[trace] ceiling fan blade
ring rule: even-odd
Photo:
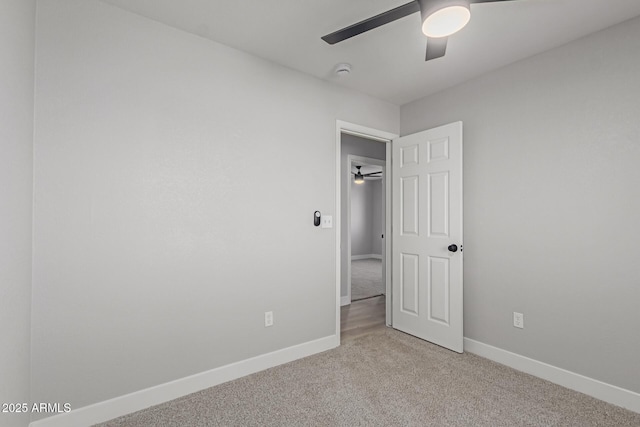
[[[420,11],[420,6],[416,0],[380,14],[329,34],[321,37],[324,41],[332,45],[383,25]]]
[[[425,61],[429,61],[430,60],[439,58],[444,56],[446,52],[448,37],[443,37],[441,38],[428,38],[426,54]]]
[[[366,174],[363,174],[363,176],[368,177],[376,175],[383,173],[381,171],[379,172],[374,172]]]

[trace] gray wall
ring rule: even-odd
[[[364,184],[355,184],[352,179],[351,186],[351,255],[366,255],[371,254],[372,246],[373,210],[373,197],[371,184],[370,186],[368,181]]]
[[[355,184],[352,180],[351,187],[351,255],[368,255],[373,254],[382,255],[382,235],[384,231],[383,217],[384,211],[382,187],[382,180],[367,180],[364,185]]]
[[[347,296],[347,278],[349,255],[346,249],[347,245],[348,231],[346,226],[347,222],[347,206],[348,200],[347,189],[347,185],[351,185],[352,178],[346,179],[350,174],[350,166],[348,160],[348,154],[384,160],[386,157],[386,144],[370,140],[347,134],[343,134],[341,138],[341,172],[340,176],[344,179],[341,179],[341,225],[341,246],[344,250],[341,251],[341,296]],[[370,126],[374,128],[380,128],[376,126]]]
[[[39,3],[37,34],[33,318],[33,399],[38,402],[68,402],[75,408],[336,333],[336,231],[313,227],[312,212],[335,213],[336,119],[398,133],[399,108],[126,12],[94,0],[44,0]],[[264,311],[274,310],[274,327],[264,329]]]
[[[2,33],[0,40],[0,322],[2,333],[0,349],[0,403],[30,402],[29,384],[30,336],[32,206],[33,142],[33,98],[35,15],[35,0],[3,0],[0,4],[0,26]],[[28,424],[29,416],[0,413],[0,426],[14,427]]]
[[[639,353],[640,297],[640,118],[640,17],[548,52],[511,65],[483,77],[407,105],[401,108],[401,133],[405,135],[458,120],[464,121],[465,336],[470,338],[640,393]],[[525,330],[512,328],[512,311],[525,313]]]
[[[372,213],[373,215],[371,229],[371,254],[382,255],[382,249],[383,241],[381,236],[384,234],[384,195],[382,185],[382,180],[367,181],[367,185],[370,185],[372,196]]]

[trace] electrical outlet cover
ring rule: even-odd
[[[524,327],[524,317],[523,313],[513,312],[513,325],[514,327],[523,329]]]
[[[273,312],[271,311],[267,312],[265,312],[265,327],[268,327],[273,326]]]
[[[332,216],[327,215],[323,215],[322,217],[321,226],[323,228],[332,228],[333,226]]]

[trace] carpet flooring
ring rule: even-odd
[[[254,374],[104,423],[100,427],[183,426],[483,426],[571,426],[588,427],[595,426],[640,427],[640,415],[564,388],[468,353],[460,355],[388,328],[377,331],[345,342],[338,348]]]
[[[365,259],[361,260],[353,260],[351,263],[351,300],[355,301],[383,294],[385,292],[382,281],[382,261],[378,259]]]

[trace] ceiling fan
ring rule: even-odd
[[[422,24],[422,32],[428,37],[425,61],[439,58],[445,55],[448,37],[463,28],[470,21],[470,4],[477,3],[483,3],[514,0],[415,0],[408,3],[329,34],[322,37],[324,41],[332,45],[396,20],[417,12],[421,12]]]
[[[357,173],[351,172],[354,176],[354,183],[359,184],[360,184],[364,183],[365,179],[365,177],[380,177],[383,171],[379,171],[366,174],[362,174],[361,171],[361,167],[363,166],[356,166],[357,170]]]

